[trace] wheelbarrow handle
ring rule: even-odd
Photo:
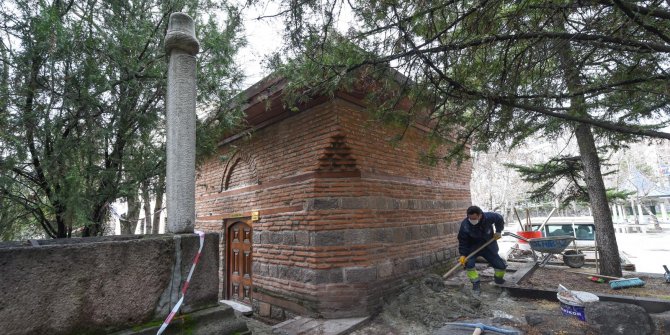
[[[518,239],[523,240],[527,242],[530,242],[530,240],[526,238],[511,232],[503,232],[504,237],[505,236],[510,235],[508,236],[512,236]]]

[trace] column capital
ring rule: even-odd
[[[165,39],[165,49],[168,55],[175,49],[178,49],[195,56],[199,51],[199,43],[195,35],[195,27],[193,19],[185,13],[177,12],[171,14],[169,20],[167,33]]]

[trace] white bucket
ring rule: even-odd
[[[599,301],[599,297],[596,295],[588,292],[580,291],[571,291],[571,293],[579,299],[582,303],[575,301],[566,299],[557,293],[557,297],[560,303],[560,307],[563,315],[569,316],[573,316],[577,318],[582,321],[586,321],[584,308],[584,304],[588,302],[595,302]]]

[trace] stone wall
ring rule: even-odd
[[[38,241],[39,246],[25,245],[17,242],[0,244],[0,334],[103,334],[156,321],[162,322],[178,299],[182,283],[187,275],[199,246],[199,236],[194,234],[180,235],[161,235],[125,236]],[[194,273],[181,312],[187,313],[218,305],[218,234],[207,233],[200,261]]]
[[[249,217],[252,210],[259,210],[260,220],[253,222],[253,297],[256,311],[263,316],[282,318],[294,313],[327,317],[344,317],[371,314],[379,308],[383,296],[401,287],[409,280],[455,257],[457,228],[470,202],[469,186],[471,166],[468,161],[459,167],[441,164],[431,165],[423,163],[420,154],[432,147],[443,153],[445,146],[428,140],[424,131],[418,128],[398,129],[371,122],[361,107],[341,99],[335,99],[292,116],[256,132],[250,137],[222,147],[221,158],[207,161],[199,170],[196,195],[197,227],[223,233],[226,221]],[[403,131],[405,135],[399,143],[390,141]],[[239,174],[230,165],[243,166]],[[226,180],[235,180],[226,187]],[[220,275],[225,279],[225,268]]]

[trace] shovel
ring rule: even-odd
[[[493,238],[489,240],[484,244],[468,255],[466,257],[466,261],[477,254],[479,252],[497,239]],[[459,263],[453,267],[446,273],[443,276],[443,278],[447,278],[455,271],[460,267],[462,267],[463,266]]]

